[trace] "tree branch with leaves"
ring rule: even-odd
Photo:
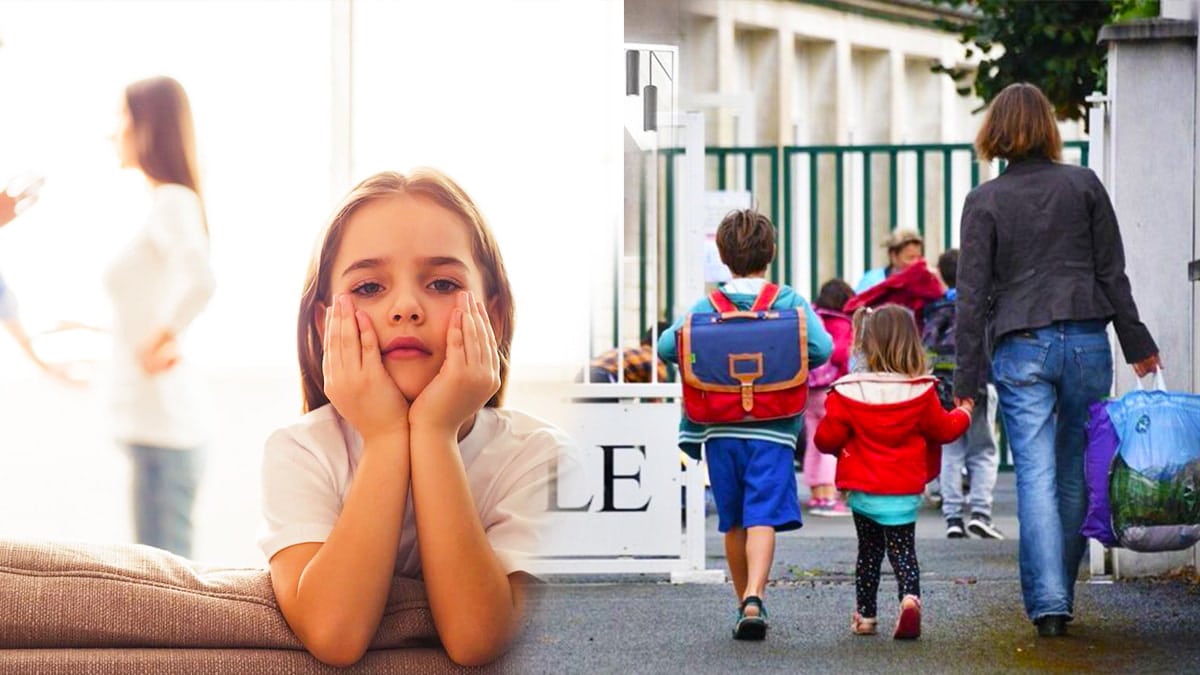
[[[940,27],[960,34],[967,60],[979,59],[976,68],[935,65],[932,71],[953,77],[959,94],[965,96],[975,95],[987,103],[1005,87],[1015,82],[1029,82],[1041,88],[1054,106],[1060,120],[1086,120],[1087,110],[1086,96],[1105,89],[1107,47],[1096,43],[1099,32],[1104,25],[1130,19],[1159,16],[1159,0],[1072,0],[1047,2],[1026,0],[932,0],[937,4],[963,9],[975,15],[975,20],[961,21],[939,20]]]

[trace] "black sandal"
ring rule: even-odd
[[[767,630],[767,614],[762,599],[757,596],[748,596],[742,602],[739,609],[737,621],[733,630],[733,638],[737,640],[764,640]],[[750,605],[755,606],[758,610],[758,616],[745,616],[745,609]]]

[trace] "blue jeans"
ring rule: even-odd
[[[943,446],[940,479],[940,487],[943,500],[942,511],[944,518],[963,518],[967,515],[980,514],[991,517],[992,513],[994,487],[997,479],[999,458],[994,436],[994,425],[996,414],[996,393],[994,387],[988,385],[986,398],[977,401],[968,431],[959,439]],[[962,469],[966,466],[969,482],[969,493],[964,501],[962,486]],[[969,514],[964,512],[964,506],[969,506]]]
[[[201,451],[194,449],[172,449],[134,444],[128,446],[133,463],[133,486],[135,531],[137,543],[158,547],[184,557],[191,557],[192,533],[192,514],[201,466]]]
[[[1029,331],[1021,331],[1002,336],[993,355],[993,370],[1002,414],[1013,457],[1017,483],[1018,515],[1020,524],[1019,563],[1023,598],[1027,615],[1034,621],[1045,615],[1073,615],[1074,586],[1085,547],[1085,538],[1078,534],[1088,506],[1083,461],[1088,404],[1109,394],[1113,376],[1113,361],[1104,321],[1065,321]]]

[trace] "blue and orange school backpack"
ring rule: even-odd
[[[708,297],[717,312],[696,312],[688,315],[680,329],[679,361],[682,378],[684,413],[689,420],[701,424],[738,423],[791,417],[803,413],[807,398],[808,359],[806,314],[800,309],[770,309],[781,291],[778,285],[767,283],[760,292],[750,310],[741,312],[719,288]]]

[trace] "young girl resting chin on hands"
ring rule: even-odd
[[[327,664],[348,665],[362,657],[380,624],[393,575],[423,579],[436,628],[450,658],[463,665],[485,664],[500,656],[517,631],[524,601],[525,561],[537,541],[538,522],[547,505],[545,483],[566,437],[548,424],[520,413],[500,409],[513,329],[513,300],[501,258],[492,234],[470,198],[448,177],[427,168],[409,174],[381,173],[352,189],[329,223],[307,275],[297,326],[305,414],[298,422],[273,434],[266,444],[263,469],[263,502],[267,533],[260,543],[269,560],[274,591],[286,620],[309,651]]]

